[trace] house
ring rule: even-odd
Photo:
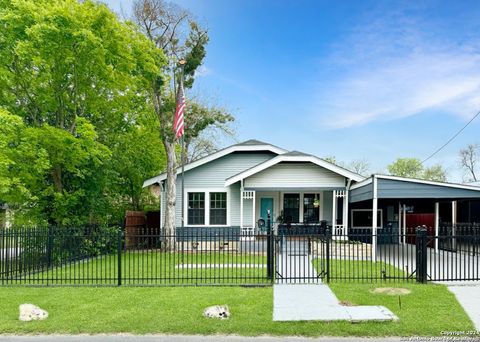
[[[267,220],[267,212],[271,212],[271,219],[277,232],[285,233],[294,228],[308,232],[308,228],[325,224],[331,226],[335,235],[341,237],[360,231],[364,232],[370,230],[379,234],[378,243],[399,241],[400,232],[406,232],[408,228],[424,225],[428,226],[431,234],[438,234],[441,225],[480,222],[480,187],[428,181],[381,175],[374,175],[366,178],[315,156],[295,151],[288,151],[274,145],[255,140],[249,140],[226,148],[184,166],[184,193],[182,194],[181,168],[177,170],[177,188],[176,220],[177,230],[190,231],[206,229],[234,231],[249,235],[262,229],[257,224],[259,219]],[[160,187],[161,217],[165,211],[165,187],[166,173],[144,181],[144,187]],[[185,224],[182,229],[182,216]],[[184,211],[182,215],[182,199]]]

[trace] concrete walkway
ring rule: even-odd
[[[340,306],[339,301],[331,290],[326,284],[322,284],[313,265],[306,241],[284,239],[277,260],[277,282],[274,287],[273,321],[303,321],[308,320],[331,321],[339,320],[356,321],[372,320],[377,321],[389,321],[398,319],[393,313],[384,307],[378,306]]]
[[[283,237],[278,255],[276,259],[276,268],[277,276],[276,274],[277,283],[293,283],[291,284],[299,283],[303,284],[308,283],[317,283],[322,281],[318,276],[316,271],[312,264],[312,259],[308,252],[308,245],[306,240],[291,240]]]
[[[465,283],[461,285],[448,286],[448,288],[456,297],[459,303],[461,304],[465,311],[472,321],[477,331],[480,331],[480,284],[471,284]]]
[[[273,321],[304,321],[308,320],[329,321],[343,320],[350,321],[365,321],[369,320],[378,321],[387,321],[399,319],[391,311],[384,307],[380,306],[346,306],[340,305],[338,300],[327,284],[276,284],[274,287],[274,296]]]

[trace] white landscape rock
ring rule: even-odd
[[[211,306],[204,309],[203,315],[208,318],[227,319],[229,318],[231,314],[227,305],[214,305],[216,306]]]
[[[19,307],[20,314],[19,315],[19,320],[22,321],[43,320],[47,318],[48,316],[48,312],[42,309],[35,305],[31,304],[21,304]]]

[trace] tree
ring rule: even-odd
[[[420,160],[415,158],[399,158],[394,162],[387,166],[388,172],[392,175],[403,177],[417,178],[421,178],[423,168],[422,164]]]
[[[166,159],[164,151],[161,147],[162,143],[158,134],[158,128],[155,121],[148,116],[142,124],[132,128],[124,134],[118,136],[116,143],[112,150],[113,155],[112,158],[113,169],[116,173],[115,182],[112,192],[112,196],[118,196],[119,200],[116,202],[122,204],[118,210],[122,211],[127,208],[131,210],[144,210],[146,206],[155,205],[158,209],[157,202],[152,203],[152,199],[147,190],[143,189],[143,184],[144,180],[159,173],[166,163]]]
[[[438,164],[424,169],[421,178],[427,180],[443,182],[447,182],[446,170],[440,165]]]
[[[388,170],[391,175],[403,177],[413,178],[444,182],[447,180],[446,174],[446,170],[440,165],[436,165],[429,167],[425,168],[422,164],[420,160],[415,158],[399,158],[394,162],[387,166]]]
[[[121,170],[112,170],[112,150],[123,134],[127,134],[139,125],[139,117],[148,114],[145,104],[149,97],[145,90],[147,82],[160,75],[166,62],[163,52],[155,47],[133,24],[123,23],[104,5],[93,1],[59,0],[28,0],[22,1],[0,0],[0,105],[23,119],[26,129],[22,131],[22,138],[29,139],[45,152],[48,159],[48,171],[40,175],[43,186],[36,191],[36,207],[40,208],[49,223],[68,223],[74,218],[83,221],[91,222],[109,215],[108,209],[113,201],[107,195],[111,186],[112,177],[121,174]]]
[[[358,174],[363,176],[367,176],[369,174],[370,166],[369,162],[368,161],[361,159],[363,160],[354,160],[348,164],[347,169],[348,169]]]
[[[218,151],[225,139],[234,140],[235,134],[235,130],[227,125],[216,125],[206,129],[199,134],[196,138],[191,141],[185,146],[186,152],[187,163],[194,161]]]
[[[332,164],[338,165],[338,163],[335,156],[325,156],[327,157],[322,158],[326,161]]]
[[[47,153],[40,145],[33,132],[26,127],[21,117],[13,115],[7,111],[0,108],[0,203],[8,203],[12,209],[18,208],[22,206],[32,206],[37,199],[36,194],[42,187],[42,179],[50,167],[48,159]]]
[[[477,163],[479,159],[480,144],[470,144],[465,148],[460,150],[459,154],[460,156],[460,164],[462,168],[463,168],[467,175],[467,181],[478,181],[477,171]]]
[[[175,108],[175,96],[180,77],[184,77],[184,84],[186,89],[191,88],[194,82],[195,71],[201,65],[206,54],[206,45],[209,39],[206,30],[202,29],[191,17],[187,12],[178,6],[161,0],[138,0],[134,2],[133,11],[135,21],[151,42],[168,57],[168,62],[163,71],[171,76],[169,78],[159,75],[152,80],[149,88],[152,104],[159,123],[159,131],[166,154],[167,161],[166,198],[166,206],[164,232],[169,237],[164,245],[165,249],[174,249],[175,220],[177,151],[176,146],[178,141],[174,135],[172,127]],[[190,142],[197,137],[201,131],[217,122],[226,122],[234,119],[222,111],[210,108],[190,101],[187,105],[188,111],[185,116],[186,121],[184,138],[186,142]],[[186,62],[181,70],[178,66],[178,61],[183,60]]]
[[[358,174],[363,176],[367,176],[369,172],[370,166],[367,160],[354,160],[349,163],[348,164],[337,160],[335,156],[328,156],[324,158],[322,158],[326,161],[344,168],[352,171]]]

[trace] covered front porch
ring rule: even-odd
[[[344,189],[309,188],[295,189],[288,188],[278,189],[247,189],[243,188],[240,192],[240,224],[242,235],[252,236],[256,234],[266,233],[266,226],[261,224],[261,220],[266,223],[269,218],[275,233],[281,235],[299,235],[320,233],[321,229],[330,226],[334,231],[336,236],[346,236],[348,224],[348,192]]]

